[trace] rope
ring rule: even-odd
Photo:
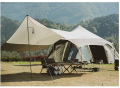
[[[31,58],[30,47],[31,49],[30,44],[29,34],[28,21],[28,14],[27,16],[27,25],[28,37],[28,47],[29,51],[30,63],[30,67],[31,77],[32,79],[32,71],[31,62]]]

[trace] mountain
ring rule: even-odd
[[[20,22],[19,21],[10,19],[3,16],[1,18],[1,43],[2,45],[5,41],[6,43],[6,40],[8,40],[16,30],[20,24]]]
[[[111,14],[113,15],[104,16],[95,18],[92,20],[85,20],[81,21],[76,24],[70,24],[70,25],[58,23],[59,22],[55,22],[45,19],[36,19],[37,21],[50,28],[54,28],[60,30],[69,31],[73,30],[76,26],[80,25],[87,29],[88,30],[107,40],[114,43],[114,44],[118,52],[119,50],[119,15],[117,14]],[[19,21],[10,19],[3,16],[1,18],[1,38],[2,44],[12,36],[12,35],[16,30],[20,24],[20,22]]]
[[[111,14],[118,14],[119,12],[119,3],[115,2],[35,2],[37,3],[33,2],[2,2],[1,5],[1,15],[9,18],[22,21],[26,15],[29,15],[34,18],[41,19],[47,19],[56,22],[58,22],[66,24],[75,24],[85,19],[92,19],[101,16],[105,16]]]
[[[83,26],[85,28],[101,37],[113,43],[114,43],[114,44],[118,52],[119,50],[119,15],[117,14],[113,14],[111,15],[105,16],[94,18],[96,19],[90,20],[82,21],[79,23],[78,24]]]

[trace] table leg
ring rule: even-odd
[[[65,69],[63,73],[65,73],[65,71],[69,71],[68,72],[70,71],[68,70],[71,65],[66,68],[64,65],[64,67]]]
[[[69,73],[72,73],[75,69],[76,74],[78,72],[76,70],[74,66],[73,68],[71,64],[72,71]]]

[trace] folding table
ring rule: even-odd
[[[76,68],[75,70],[75,66],[80,66],[84,63],[53,63],[48,65],[57,66],[63,66],[65,70],[63,72],[64,74],[67,70],[69,72],[67,73],[72,73],[74,70],[77,74]],[[72,69],[73,70],[69,71],[70,67]],[[68,67],[64,66],[67,65],[68,65]]]

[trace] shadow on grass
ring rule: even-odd
[[[4,71],[6,70],[2,70],[0,71]]]
[[[41,73],[43,74],[37,73],[32,73],[32,79],[31,77],[31,73],[29,73],[23,72],[23,73],[9,74],[1,75],[1,82],[16,82],[29,81],[52,81],[51,76],[46,73]],[[66,74],[55,76],[53,76],[53,80],[60,79],[60,78],[64,78],[77,77],[78,76],[79,77],[87,73],[72,73],[70,74],[66,73]]]
[[[107,70],[110,71],[120,71],[118,70]]]

